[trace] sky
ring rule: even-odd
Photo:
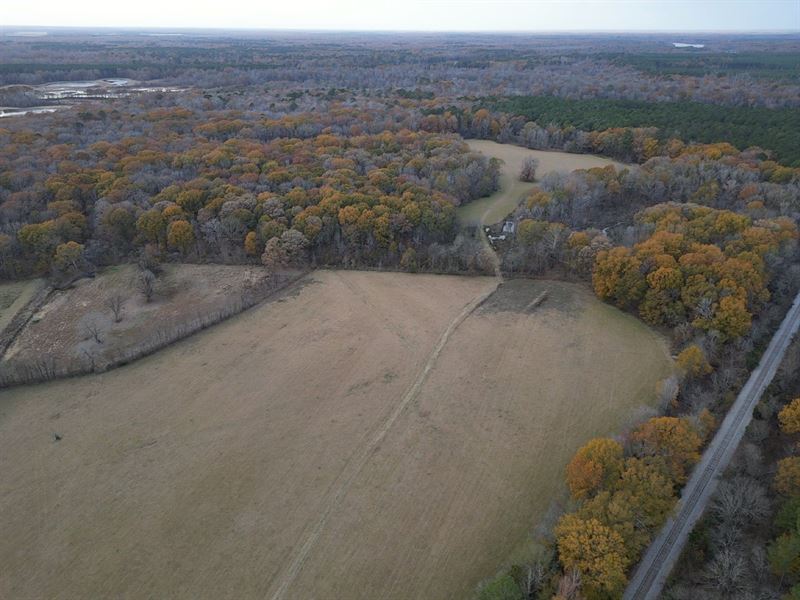
[[[418,31],[800,31],[800,0],[132,0],[26,0],[15,2],[10,0],[5,9],[0,10],[0,27],[35,26],[95,26],[158,28],[211,28]]]

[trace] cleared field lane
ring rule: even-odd
[[[577,169],[585,169],[612,165],[618,168],[630,168],[630,166],[604,157],[587,154],[577,154],[554,151],[531,150],[523,147],[510,144],[502,144],[486,140],[467,140],[470,149],[481,153],[490,158],[497,158],[503,161],[500,179],[500,189],[490,196],[468,203],[458,209],[458,217],[464,224],[492,224],[498,222],[514,210],[520,199],[536,184],[519,181],[519,174],[524,160],[529,156],[538,160],[537,179],[551,172],[568,173]]]

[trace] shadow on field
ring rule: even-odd
[[[318,285],[320,282],[314,278],[314,272],[312,271],[289,285],[273,294],[264,300],[263,304],[280,303],[299,297],[302,291],[307,287],[314,285]]]
[[[553,281],[525,279],[512,279],[504,282],[488,300],[477,310],[475,314],[514,313],[531,313],[543,311],[556,311],[562,315],[576,317],[585,307],[581,291],[576,284]],[[546,296],[534,307],[530,306],[546,292]]]

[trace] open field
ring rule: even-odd
[[[205,314],[221,308],[227,303],[239,299],[246,285],[255,285],[267,277],[267,271],[260,267],[176,264],[165,265],[155,285],[156,293],[148,303],[134,285],[138,270],[133,264],[107,268],[95,278],[78,280],[70,289],[55,291],[22,331],[5,354],[4,359],[16,362],[33,362],[45,355],[60,364],[83,359],[90,354],[100,361],[128,348],[136,346],[161,331],[192,318],[197,314]],[[117,295],[122,301],[121,320],[117,323],[107,301]],[[98,331],[97,339],[92,332],[93,328]]]
[[[341,598],[465,598],[480,578],[490,575],[520,546],[562,491],[563,469],[572,452],[589,437],[615,432],[653,398],[654,383],[669,371],[664,342],[635,319],[597,301],[589,291],[572,283],[509,281],[472,314],[464,309],[496,286],[495,279],[403,274],[318,271],[272,300],[143,360],[107,373],[0,392],[0,565],[0,597]],[[545,288],[550,297],[534,310],[526,308]]]
[[[519,175],[524,159],[531,156],[538,160],[537,179],[550,172],[568,173],[574,170],[613,165],[619,169],[630,166],[600,156],[552,151],[531,150],[511,144],[501,144],[486,140],[467,140],[470,149],[482,153],[486,156],[504,160],[500,178],[500,189],[490,196],[468,203],[458,209],[458,217],[464,224],[487,225],[498,222],[514,210],[521,197],[527,193],[536,184],[519,181]]]

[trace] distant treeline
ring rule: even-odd
[[[343,89],[382,96],[401,89],[417,98],[444,98],[528,95],[588,100],[593,98],[666,102],[686,100],[724,106],[800,107],[800,73],[797,66],[798,44],[791,36],[713,38],[714,50],[667,49],[671,38],[604,36],[564,36],[454,35],[442,36],[309,34],[186,36],[151,39],[131,32],[121,36],[64,35],[42,38],[4,40],[0,74],[0,86],[120,77],[194,89],[242,89],[252,86],[289,92]]]
[[[638,70],[660,76],[667,75],[698,76],[712,75],[719,76],[732,76],[745,74],[754,77],[796,81],[800,80],[800,52],[782,52],[776,53],[760,52],[728,53],[711,53],[694,50],[688,50],[683,52],[655,53],[625,53],[611,54],[607,57],[617,64],[632,66]]]
[[[694,102],[653,102],[609,99],[573,100],[550,96],[516,96],[493,99],[487,102],[487,108],[520,115],[542,124],[554,123],[563,126],[572,126],[588,131],[622,127],[658,127],[661,139],[673,137],[689,141],[708,143],[728,141],[740,149],[756,146],[773,151],[781,163],[790,166],[800,166],[800,111],[793,109],[770,109],[759,107],[723,107]]]

